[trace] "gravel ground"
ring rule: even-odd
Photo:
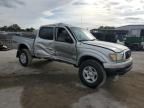
[[[72,66],[62,63],[55,62],[51,62],[44,60],[34,60],[32,66],[25,68],[21,66],[18,62],[17,58],[15,56],[17,50],[13,50],[4,52],[4,51],[0,52],[0,108],[143,108],[144,104],[144,66],[144,52],[133,52],[134,63],[134,67],[131,72],[121,77],[117,81],[113,81],[109,79],[106,83],[102,88],[93,90],[85,87],[80,82],[77,74],[78,70]]]

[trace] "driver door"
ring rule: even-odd
[[[71,63],[75,63],[76,59],[76,46],[75,41],[71,34],[70,33],[66,28],[62,27],[57,27],[56,30],[56,36],[54,48],[56,52],[56,55],[57,59]]]

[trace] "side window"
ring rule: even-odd
[[[57,36],[56,41],[62,42],[73,43],[73,41],[66,29],[62,28],[57,28]]]
[[[144,29],[142,29],[140,35],[142,37],[144,37]]]
[[[39,36],[40,38],[49,40],[53,40],[53,32],[54,28],[52,27],[43,27],[40,29]]]

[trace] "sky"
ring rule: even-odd
[[[28,27],[32,27],[37,28],[42,25],[57,23],[64,23],[71,24],[77,26],[83,27],[94,28],[100,26],[119,26],[131,24],[144,24],[144,0],[0,0],[0,26],[6,25],[17,24],[24,28]]]

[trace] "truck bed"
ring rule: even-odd
[[[26,36],[13,36],[13,40],[16,44],[16,48],[18,48],[19,44],[23,44],[28,46],[30,51],[33,52],[33,45],[35,38],[30,37]]]

